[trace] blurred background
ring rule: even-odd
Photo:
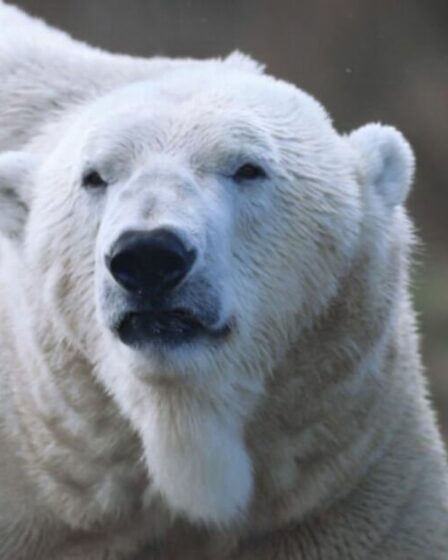
[[[144,56],[155,55],[205,57],[225,55],[235,49],[240,49],[266,64],[268,72],[294,83],[316,96],[328,109],[339,131],[348,131],[372,120],[396,125],[407,137],[416,151],[418,176],[408,205],[422,243],[416,259],[413,287],[422,333],[422,349],[433,398],[445,436],[448,442],[448,2],[444,0],[419,1],[409,0],[225,0],[12,0],[15,4],[86,41],[109,50]]]

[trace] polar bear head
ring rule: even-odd
[[[370,124],[348,135],[338,135],[323,108],[310,96],[285,82],[223,64],[217,68],[180,69],[163,79],[133,84],[73,110],[43,132],[33,146],[44,146],[45,155],[3,154],[0,163],[0,188],[2,203],[21,217],[2,228],[17,241],[29,271],[30,290],[42,304],[36,322],[45,321],[45,332],[67,341],[97,365],[106,356],[121,367],[121,376],[134,375],[147,383],[156,378],[195,379],[205,386],[228,381],[243,392],[257,391],[303,330],[310,327],[335,294],[359,249],[360,233],[366,223],[377,223],[378,246],[385,239],[410,186],[413,170],[413,154],[401,134],[391,127]],[[118,375],[102,376],[114,393]],[[247,501],[250,485],[239,493]],[[237,406],[229,395],[228,407]]]

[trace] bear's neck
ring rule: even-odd
[[[437,494],[437,484],[448,484],[444,474],[442,445],[436,429],[433,414],[427,402],[418,351],[413,312],[407,294],[407,263],[401,247],[390,249],[388,266],[377,266],[371,252],[360,254],[335,299],[311,329],[302,335],[266,388],[266,396],[248,430],[248,436],[258,475],[256,496],[249,515],[248,534],[271,532],[277,527],[291,527],[291,546],[297,547],[297,558],[334,558],[336,549],[341,558],[363,558],[369,556],[368,551],[380,550],[397,520],[407,518],[402,511],[404,502],[409,505],[409,516],[416,515],[414,493],[426,484],[427,497],[441,513],[443,505]],[[266,539],[260,537],[259,559],[276,556]],[[432,530],[421,520],[421,532]],[[255,546],[256,540],[248,542],[247,547]],[[427,484],[432,475],[435,481]]]
[[[32,313],[37,319],[35,323],[27,321],[27,328],[23,329],[23,314],[20,337],[14,327],[17,311],[10,314],[12,325],[10,343],[16,356],[16,367],[10,372],[10,384],[15,407],[15,427],[16,439],[20,444],[25,466],[36,489],[36,499],[60,521],[81,529],[107,521],[111,526],[116,520],[117,511],[126,518],[139,511],[147,480],[144,467],[139,459],[141,451],[138,438],[113,402],[95,379],[92,364],[68,343],[53,336],[54,326],[45,322],[45,313]],[[26,313],[31,316],[29,306]]]

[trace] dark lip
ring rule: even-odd
[[[231,325],[227,324],[218,329],[207,326],[196,314],[186,309],[178,308],[176,309],[167,309],[130,311],[124,315],[114,330],[121,341],[125,344],[132,347],[140,347],[152,343],[176,346],[202,338],[217,339],[229,335]]]

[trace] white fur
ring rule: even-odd
[[[407,271],[413,232],[402,206],[413,176],[413,154],[399,131],[371,124],[347,136],[338,135],[320,104],[295,87],[262,74],[260,66],[241,54],[210,61],[141,60],[91,49],[0,2],[0,137],[0,147],[21,152],[0,155],[0,201],[6,208],[0,220],[0,341],[1,345],[0,498],[0,560],[130,559],[137,555],[160,559],[238,559],[357,558],[443,560],[448,549],[448,484],[445,457],[422,381],[413,314],[407,291]],[[117,238],[128,229],[152,230],[159,227],[171,227],[199,255],[190,275],[172,297],[206,315],[214,328],[230,325],[227,338],[172,347],[149,345],[137,350],[120,343],[113,326],[130,304],[106,267],[106,257]],[[235,180],[235,171],[247,161],[262,166],[267,176],[247,181]],[[99,169],[109,187],[90,191],[82,186],[82,177],[88,169]]]
[[[241,426],[228,425],[235,420],[229,415],[229,411],[214,412],[209,410],[200,403],[195,405],[192,396],[185,402],[181,399],[174,399],[171,407],[169,399],[163,399],[161,403],[157,402],[160,395],[156,392],[153,398],[149,397],[147,401],[148,406],[144,417],[137,418],[135,411],[130,412],[141,426],[141,435],[146,451],[146,459],[155,484],[160,490],[171,507],[198,522],[226,525],[246,510],[250,499],[253,485],[250,460],[241,440]]]
[[[0,157],[0,231],[4,234],[10,237],[17,237],[22,231],[27,217],[30,194],[28,191],[32,178],[32,171],[34,167],[34,161],[30,154],[22,152],[3,152]]]
[[[366,183],[377,191],[378,195],[382,197],[387,207],[393,207],[404,203],[413,179],[415,162],[411,147],[400,132],[393,127],[376,124],[369,124],[351,133],[350,138],[360,153],[360,171],[365,178]]]

